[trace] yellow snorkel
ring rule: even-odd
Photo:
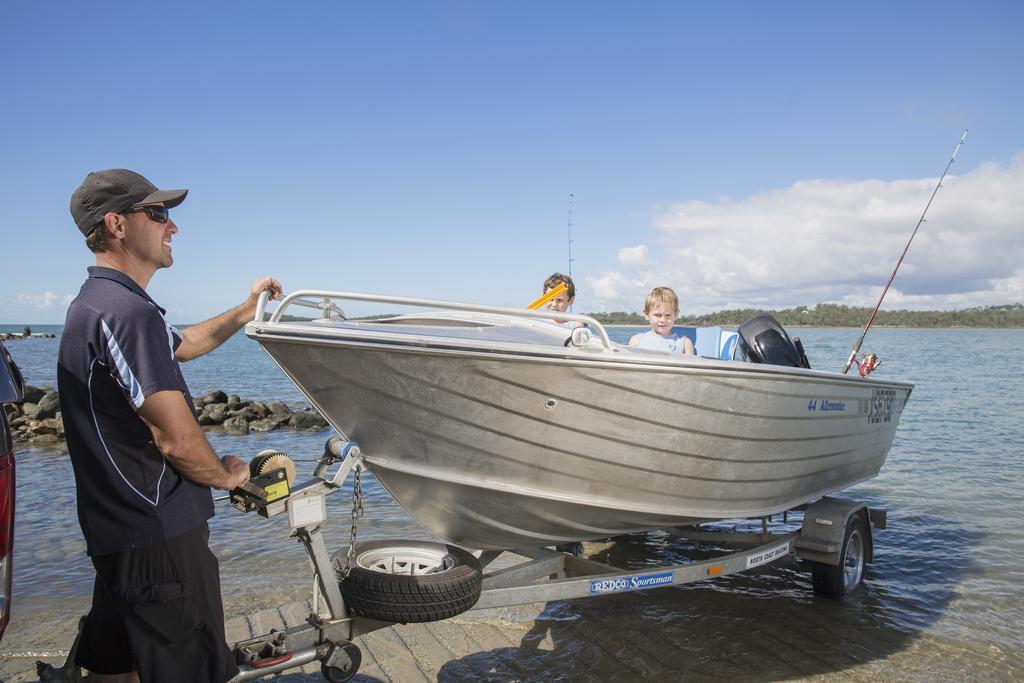
[[[567,287],[566,283],[562,282],[528,305],[527,308],[531,310],[537,310],[557,297],[566,291]]]

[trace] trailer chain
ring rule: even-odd
[[[356,542],[358,521],[364,513],[362,487],[361,486],[361,473],[362,469],[361,465],[357,463],[354,468],[353,491],[353,502],[351,514],[351,518],[350,539],[346,555],[346,562],[340,573],[340,581],[347,579],[351,571],[355,555],[354,547]]]

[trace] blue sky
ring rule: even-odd
[[[872,304],[965,127],[972,131],[887,301],[887,307],[948,308],[1024,301],[1024,249],[1020,235],[1024,182],[1024,78],[1024,5],[1012,2],[962,3],[482,3],[65,3],[8,3],[0,30],[0,117],[3,259],[0,323],[60,322],[92,259],[68,214],[68,197],[88,171],[116,166],[135,169],[163,188],[189,187],[189,199],[172,214],[179,226],[173,269],[156,274],[149,289],[176,323],[198,320],[239,302],[255,275],[274,274],[290,289],[319,288],[518,305],[531,301],[546,275],[566,268],[566,222],[572,196],[577,311],[638,310],[649,287],[666,284],[680,291],[684,313],[740,305],[789,306],[827,301]]]

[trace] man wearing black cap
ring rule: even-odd
[[[229,490],[248,481],[248,465],[236,456],[217,457],[198,424],[191,398],[178,363],[211,352],[253,317],[259,293],[267,291],[272,299],[280,297],[281,285],[270,276],[256,281],[246,302],[210,320],[179,331],[164,320],[165,311],[144,291],[157,270],[173,265],[172,240],[178,229],[168,212],[184,200],[188,190],[160,190],[139,174],[121,168],[90,173],[71,197],[71,212],[96,260],[78,296],[69,307],[58,359],[58,385],[68,447],[76,478],[79,521],[97,574],[92,606],[80,643],[76,662],[100,680],[140,680],[224,682],[238,673],[226,644],[217,560],[208,547],[208,519],[214,515],[211,487]]]

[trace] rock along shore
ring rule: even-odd
[[[280,401],[263,402],[241,398],[236,394],[228,394],[219,389],[193,399],[199,424],[205,429],[219,429],[228,434],[239,435],[283,429],[307,432],[319,432],[328,426],[327,421],[309,407],[297,410]],[[21,405],[6,404],[2,407],[7,413],[15,440],[33,445],[56,445],[64,442],[64,426],[60,408],[58,393],[50,388],[26,385],[25,400]]]
[[[57,335],[50,333],[33,333],[26,328],[27,331],[23,333],[10,333],[0,332],[0,341],[12,341],[31,338],[56,338]]]

